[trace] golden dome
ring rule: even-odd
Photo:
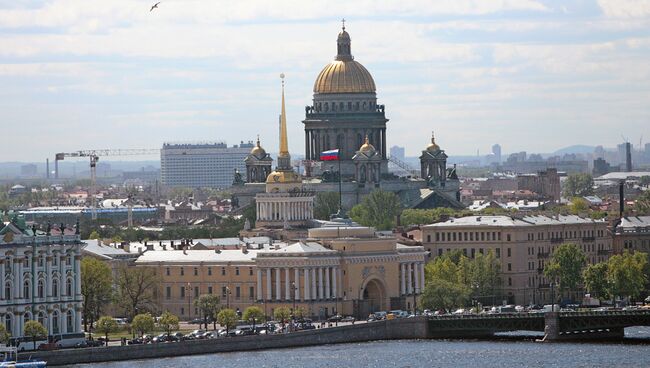
[[[336,59],[324,67],[318,76],[314,84],[313,93],[375,93],[376,89],[374,81],[371,75],[363,65],[355,61],[351,53],[351,42],[350,37],[343,26],[343,30],[339,33],[337,41],[337,54]]]
[[[325,66],[316,79],[313,90],[314,93],[374,93],[376,89],[374,81],[371,75],[363,65],[353,60],[346,61],[340,60],[336,60]]]
[[[375,152],[376,151],[374,146],[371,144],[369,142],[368,136],[366,135],[364,144],[360,147],[359,151],[363,153],[369,153],[371,154]]]
[[[434,152],[439,151],[441,150],[440,146],[435,143],[435,139],[433,133],[432,134],[431,143],[427,146],[426,150],[430,152]]]
[[[250,154],[257,157],[258,158],[262,159],[262,158],[266,157],[266,151],[261,147],[259,137],[258,135],[256,146],[251,150]]]
[[[301,177],[293,171],[281,171],[275,170],[269,174],[266,180],[266,184],[279,183],[301,183]]]

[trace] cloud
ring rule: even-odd
[[[598,0],[598,4],[607,17],[620,18],[645,18],[650,17],[650,0]]]

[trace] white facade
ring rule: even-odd
[[[4,227],[0,233],[0,284],[3,288],[0,294],[0,317],[13,338],[23,336],[24,323],[29,320],[37,320],[48,329],[48,334],[75,333],[82,332],[82,304],[80,267],[82,243],[79,236],[71,229],[66,229],[63,235],[46,235],[37,230],[37,236],[31,236],[31,230],[23,231],[18,227],[11,223]]]

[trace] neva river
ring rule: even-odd
[[[467,367],[475,368],[536,367],[568,367],[572,368],[585,367],[627,367],[650,367],[650,339],[644,343],[541,343],[530,341],[420,340],[386,341],[260,351],[214,354],[150,360],[120,362],[77,366],[86,368],[149,367],[163,368],[228,367],[238,368],[287,367]],[[650,337],[650,328],[639,329],[626,330],[626,337]]]

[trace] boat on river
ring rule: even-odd
[[[0,346],[0,354],[4,357],[0,364],[0,368],[46,368],[47,364],[45,361],[32,359],[19,360],[18,356],[18,352],[16,347]]]

